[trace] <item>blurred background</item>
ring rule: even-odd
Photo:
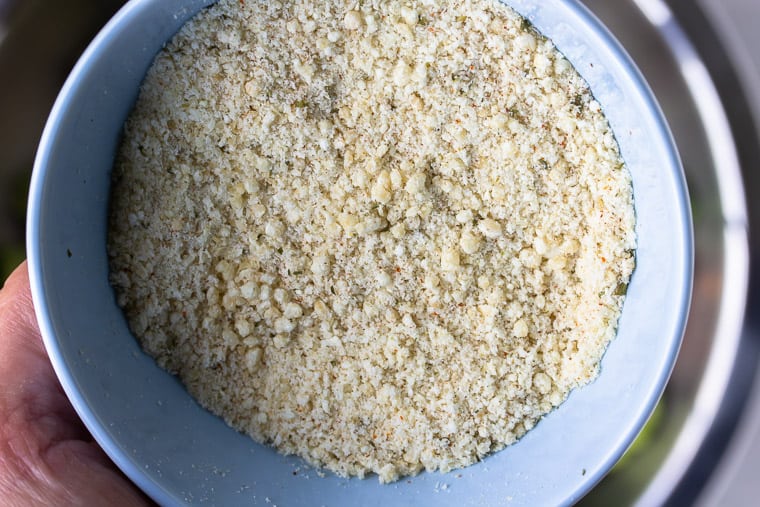
[[[587,0],[583,1],[626,47],[653,89],[670,124],[683,161],[691,197],[696,240],[695,279],[692,308],[681,353],[664,396],[642,434],[610,474],[580,502],[586,506],[627,505],[758,505],[760,495],[760,381],[757,374],[760,357],[760,316],[750,310],[760,305],[760,283],[755,268],[760,260],[760,239],[755,231],[760,223],[760,203],[750,192],[760,186],[760,0]],[[26,195],[35,152],[46,117],[65,78],[86,45],[124,1],[115,0],[0,0],[0,277],[4,278],[23,259]]]

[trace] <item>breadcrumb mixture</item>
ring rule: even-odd
[[[551,43],[507,7],[494,0],[336,0],[222,0],[187,23],[154,61],[130,119],[114,171],[109,243],[112,283],[133,331],[162,367],[178,375],[200,402],[241,432],[345,476],[375,472],[384,483],[425,469],[447,471],[470,464],[515,441],[578,386],[593,380],[606,345],[613,338],[634,259],[634,216],[630,178],[605,117],[582,79]]]

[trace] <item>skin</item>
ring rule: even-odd
[[[26,263],[22,263],[9,278],[0,292],[0,499],[3,506],[51,505],[84,506],[96,505],[139,506],[151,505],[148,499],[122,475],[89,434],[67,399],[56,377],[43,345],[33,308]]]

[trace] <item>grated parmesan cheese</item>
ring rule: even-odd
[[[162,367],[178,375],[197,399],[239,431],[344,476],[375,472],[384,483],[425,469],[446,471],[473,463],[515,441],[566,398],[569,391],[594,379],[607,342],[613,337],[634,260],[634,216],[630,178],[605,117],[581,78],[549,41],[506,6],[491,0],[246,1],[222,0],[189,21],[157,57],[144,82],[114,168],[109,243],[112,283],[134,333]]]

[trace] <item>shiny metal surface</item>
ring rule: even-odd
[[[628,455],[582,502],[587,505],[631,504],[692,503],[709,480],[730,439],[748,397],[757,364],[758,347],[752,336],[758,326],[755,317],[743,317],[746,281],[750,279],[750,302],[760,303],[755,289],[757,278],[747,277],[748,262],[757,256],[757,234],[747,248],[746,224],[741,212],[743,197],[743,186],[753,188],[760,184],[757,130],[751,112],[753,105],[760,113],[760,101],[751,102],[745,97],[754,93],[760,98],[760,86],[739,85],[734,56],[742,47],[738,41],[729,54],[722,41],[736,36],[730,32],[719,40],[710,21],[692,0],[647,1],[617,0],[585,0],[585,4],[610,28],[636,61],[660,101],[681,151],[692,199],[696,238],[696,276],[691,317],[680,357],[658,412],[644,435]],[[26,178],[44,120],[60,85],[85,44],[122,1],[74,0],[64,3],[51,0],[24,0],[24,9],[9,9],[15,0],[0,0],[0,14],[12,14],[12,22],[0,25],[0,131],[0,204],[13,198],[8,182]],[[22,241],[17,218],[8,218],[4,207],[0,221],[0,242]],[[758,206],[749,200],[749,226],[758,224]],[[700,0],[719,15],[725,1]],[[743,180],[736,180],[738,166],[744,167]],[[664,23],[669,10],[675,17]],[[751,17],[745,16],[745,23],[752,24]]]
[[[683,159],[690,190],[694,215],[696,246],[695,288],[690,318],[680,357],[661,404],[662,415],[654,421],[640,443],[584,501],[585,505],[606,505],[612,497],[622,504],[656,505],[694,500],[707,477],[717,458],[715,449],[710,456],[701,456],[718,424],[737,418],[746,394],[731,388],[735,380],[738,355],[742,349],[743,331],[750,267],[749,222],[744,195],[742,164],[735,135],[719,89],[701,55],[682,25],[693,16],[684,4],[670,6],[659,0],[639,0],[631,3],[588,2],[621,40],[645,74],[659,99],[672,128]],[[710,31],[701,31],[702,40],[711,36]],[[726,397],[736,398],[733,404],[726,404]]]
[[[760,54],[757,50],[760,45],[760,32],[757,28],[760,17],[760,4],[755,0],[699,0],[701,9],[719,34],[719,38],[739,79],[739,88],[742,93],[725,93],[726,96],[746,96],[747,103],[734,104],[729,100],[729,108],[735,109],[729,114],[757,126],[760,119]],[[750,394],[735,430],[730,432],[730,439],[697,503],[701,507],[720,505],[741,505],[755,502],[760,491],[757,475],[760,465],[760,377],[757,373],[758,366],[756,361],[754,365],[755,378],[750,387]],[[745,180],[749,196],[760,184],[757,168],[760,164],[760,136],[756,128],[747,131],[745,140],[739,140],[740,151],[745,153]],[[744,332],[747,350],[756,351],[760,346],[760,337],[757,312],[751,311],[759,306],[756,264],[760,261],[756,248],[753,252],[750,298]],[[756,200],[749,197],[751,224],[756,225],[760,210]],[[756,245],[758,241],[755,227],[751,236]],[[744,131],[743,126],[737,123],[736,132]],[[756,358],[756,353],[748,356]]]

